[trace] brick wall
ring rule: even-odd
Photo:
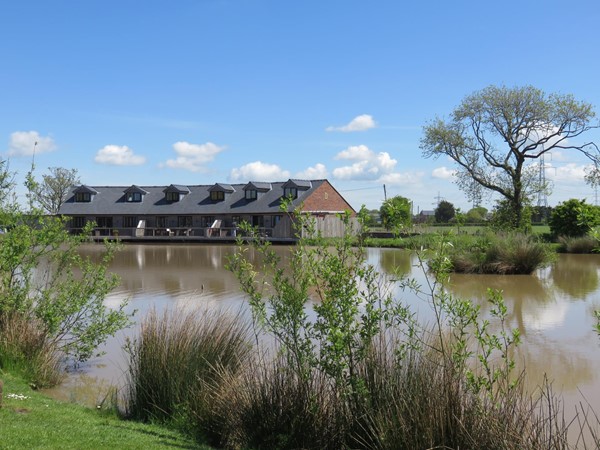
[[[303,211],[341,211],[350,210],[354,214],[354,210],[351,206],[333,187],[328,181],[324,181],[308,198],[304,200],[304,204]]]

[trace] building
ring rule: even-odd
[[[220,239],[231,240],[239,233],[238,225],[244,221],[258,228],[260,235],[272,239],[290,240],[296,236],[293,225],[293,214],[286,214],[298,209],[316,218],[317,229],[326,237],[340,236],[343,232],[343,225],[338,214],[348,210],[355,217],[355,211],[350,205],[327,180],[299,180],[291,179],[285,182],[250,182],[246,184],[181,185],[157,186],[77,186],[72,189],[68,198],[58,213],[69,218],[69,228],[71,232],[79,232],[89,222],[95,222],[94,237],[117,236],[123,239],[138,239],[153,240],[175,238],[190,240]],[[281,201],[288,197],[291,201],[287,212],[281,210]]]

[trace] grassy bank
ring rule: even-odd
[[[5,449],[110,449],[119,448],[124,449],[203,448],[180,433],[162,426],[121,420],[112,411],[94,410],[73,404],[58,402],[30,389],[26,383],[6,372],[0,371],[0,378],[4,381],[2,406],[0,410],[0,448]]]

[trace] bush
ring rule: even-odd
[[[24,371],[39,380],[52,380],[54,376],[40,378],[46,364],[45,358],[58,352],[63,359],[69,359],[75,363],[87,360],[96,354],[96,349],[110,336],[129,324],[130,315],[125,312],[126,302],[121,303],[114,309],[107,308],[103,302],[108,294],[118,283],[118,276],[108,273],[107,268],[116,247],[107,244],[102,260],[95,263],[79,254],[78,250],[86,236],[71,236],[66,232],[64,219],[45,215],[30,202],[26,211],[13,199],[12,190],[14,186],[8,181],[6,167],[0,159],[0,184],[3,191],[0,195],[0,222],[8,231],[2,235],[0,250],[0,317],[7,333],[14,326],[23,327],[23,342],[13,341],[4,344],[20,351],[4,353],[2,363],[6,367],[29,365]],[[28,199],[35,191],[35,183],[30,172],[27,177]],[[43,356],[41,360],[32,356],[36,353]],[[10,361],[11,354],[17,359]],[[20,322],[29,322],[29,327]],[[39,363],[44,367],[34,367]]]
[[[552,212],[549,223],[552,234],[556,237],[562,236],[571,237],[582,237],[589,233],[595,226],[600,225],[600,208],[596,206],[587,204],[584,200],[570,199],[556,206]]]

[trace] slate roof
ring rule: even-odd
[[[256,200],[245,200],[245,189],[250,183],[227,185],[222,183],[222,187],[230,187],[235,191],[225,194],[225,200],[213,202],[210,198],[210,191],[216,184],[188,186],[172,185],[182,192],[190,191],[182,196],[179,202],[166,202],[165,192],[170,186],[135,186],[146,192],[142,202],[127,202],[125,191],[132,186],[94,186],[93,188],[97,193],[90,202],[75,202],[74,192],[80,187],[73,187],[67,200],[61,207],[59,214],[70,216],[104,216],[131,215],[135,216],[148,215],[162,216],[175,215],[234,215],[257,214],[278,214],[280,202],[283,197],[284,190],[283,185],[287,182],[275,182],[271,183],[251,183],[262,187],[268,185],[272,188],[265,192],[259,192]],[[291,209],[296,208],[327,180],[311,180],[309,190],[298,190],[298,197],[292,202]]]

